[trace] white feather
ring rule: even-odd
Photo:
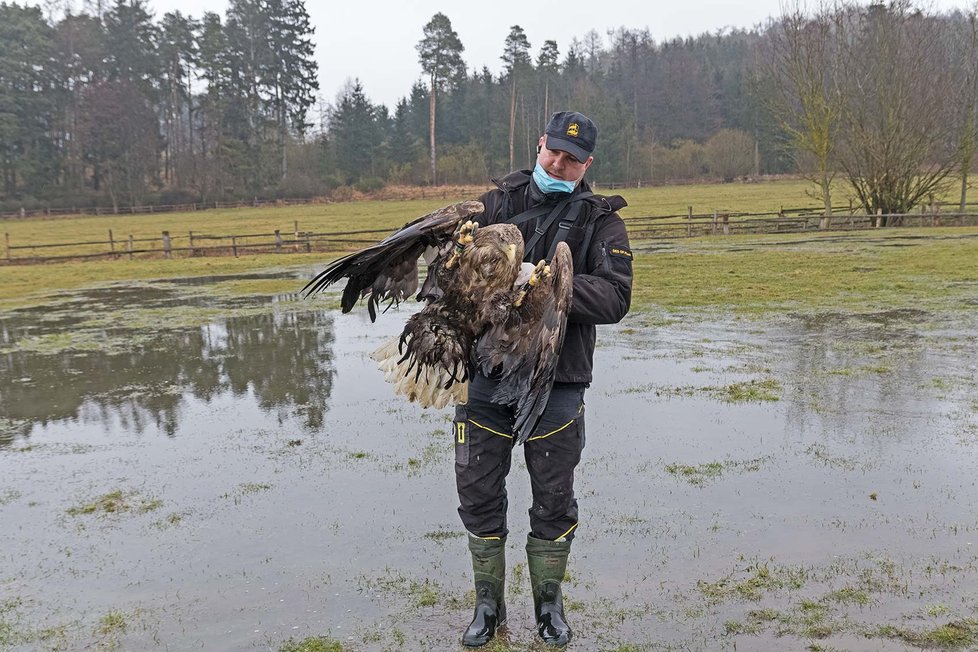
[[[371,354],[371,358],[378,362],[378,367],[384,374],[386,381],[394,385],[395,394],[403,395],[410,401],[417,402],[424,407],[443,408],[450,404],[464,403],[467,399],[467,383],[455,383],[448,389],[443,388],[450,378],[448,370],[443,368],[427,368],[416,380],[417,368],[409,369],[412,360],[401,361],[403,355],[399,349],[399,337],[395,336],[385,342]],[[406,338],[405,346],[411,339]]]
[[[514,283],[514,288],[519,288],[528,281],[536,266],[531,263],[526,262],[522,263],[516,280]]]

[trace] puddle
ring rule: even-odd
[[[470,565],[456,512],[450,411],[424,411],[395,398],[367,355],[401,326],[409,311],[384,315],[372,326],[365,315],[326,311],[329,299],[226,298],[171,282],[83,292],[45,307],[0,315],[0,621],[12,650],[91,647],[265,650],[310,636],[330,636],[353,650],[456,649],[460,623],[469,617]],[[826,649],[905,649],[913,633],[978,617],[978,492],[978,353],[973,324],[911,309],[884,313],[789,315],[768,322],[640,315],[599,333],[596,381],[587,395],[588,438],[576,485],[583,513],[565,591],[577,649],[733,649],[800,648],[817,638]],[[519,451],[510,478],[510,645],[526,650],[534,637],[523,550],[530,487]]]

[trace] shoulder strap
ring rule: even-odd
[[[551,209],[547,206],[540,206],[530,209],[511,218],[506,222],[518,225],[523,224],[533,219],[538,220],[534,233],[524,247],[525,256],[531,256],[538,242],[549,230],[553,224],[570,204],[571,208],[558,225],[558,232],[546,260],[550,260],[555,252],[557,242],[563,241],[567,237],[570,227],[575,223],[581,212],[583,201],[594,195],[589,191],[584,191],[570,196],[559,202]],[[538,221],[544,214],[549,214],[543,222]]]
[[[547,262],[552,260],[555,254],[558,244],[566,239],[572,226],[576,223],[582,210],[582,203],[574,203],[564,218],[559,221],[557,232],[552,242],[546,257]]]

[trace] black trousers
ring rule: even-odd
[[[457,487],[460,501],[459,514],[466,529],[474,535],[485,538],[504,537],[508,534],[506,478],[510,470],[515,439],[512,430],[514,421],[513,408],[490,402],[495,382],[477,374],[470,380],[468,403],[457,406],[454,427]],[[532,537],[553,541],[561,538],[572,539],[578,523],[578,506],[574,494],[574,471],[580,460],[585,441],[584,422],[584,384],[555,384],[540,424],[524,445],[524,454],[530,477],[533,501],[529,514]]]

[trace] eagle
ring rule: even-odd
[[[427,408],[467,402],[468,380],[476,370],[498,382],[491,401],[515,406],[514,439],[524,443],[540,420],[552,388],[572,297],[573,260],[568,245],[559,242],[551,261],[524,263],[524,241],[515,224],[479,225],[470,219],[484,212],[482,202],[468,201],[444,207],[410,222],[380,242],[333,261],[307,283],[301,292],[307,297],[347,278],[340,302],[342,313],[348,313],[365,297],[371,322],[375,322],[382,303],[385,311],[415,294],[427,304],[409,318],[399,336],[389,339],[371,355],[397,393]],[[423,258],[427,264],[427,276],[419,292],[419,262]]]

